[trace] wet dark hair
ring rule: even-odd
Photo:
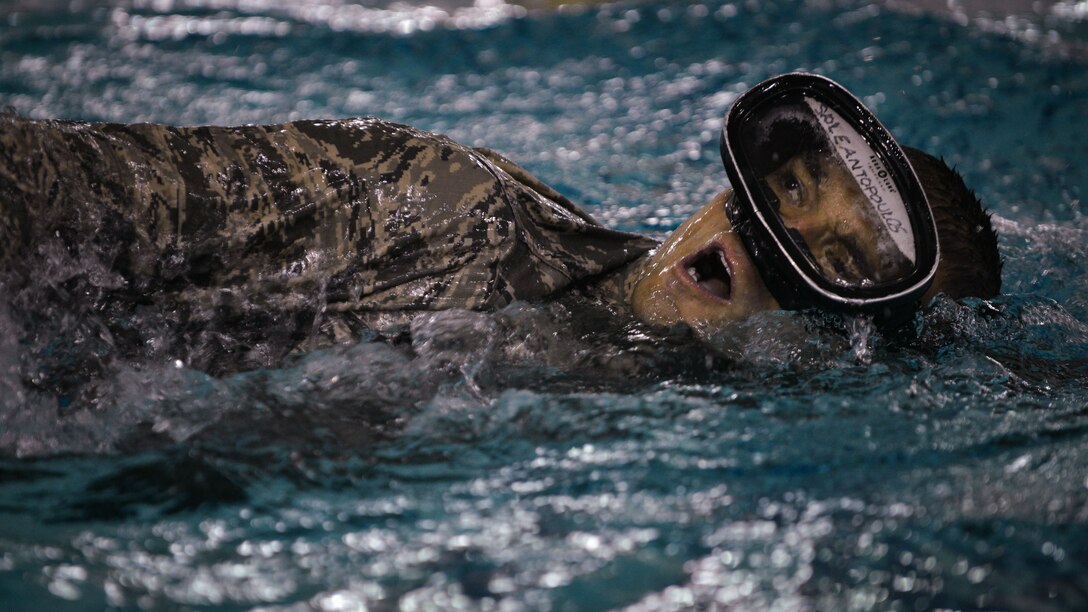
[[[991,298],[1000,293],[1003,262],[998,252],[997,237],[992,225],[991,216],[984,208],[975,193],[966,186],[961,175],[941,160],[918,149],[903,147],[929,201],[937,228],[941,257],[931,293],[941,292],[955,299],[966,297]]]
[[[806,115],[807,109],[798,110],[796,106],[790,106],[776,113],[772,113],[765,122],[747,125],[744,135],[748,142],[752,144],[749,154],[749,161],[757,176],[769,175],[794,157],[805,154],[810,155],[829,146],[826,136],[813,119]]]

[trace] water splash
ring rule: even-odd
[[[711,339],[676,330],[657,332],[561,304],[513,306],[499,313],[437,313],[343,346],[287,357],[275,366],[212,377],[177,362],[159,317],[140,318],[140,354],[119,357],[87,301],[68,298],[111,291],[110,268],[41,243],[43,283],[0,314],[0,589],[15,606],[335,608],[339,606],[510,608],[679,608],[736,605],[775,609],[1084,608],[1088,562],[1085,387],[1088,383],[1084,252],[1082,139],[1075,129],[1086,110],[1083,62],[1067,51],[1084,38],[1075,3],[1040,4],[1014,20],[911,16],[852,3],[628,3],[499,19],[482,29],[439,26],[407,35],[346,28],[258,3],[87,5],[47,14],[24,2],[0,26],[0,98],[26,116],[227,124],[372,113],[503,150],[613,226],[666,232],[724,187],[715,140],[722,112],[738,92],[771,73],[800,68],[823,72],[859,91],[903,142],[944,154],[995,211],[1006,263],[1005,295],[992,301],[933,301],[903,339],[785,313],[766,313]],[[30,337],[22,334],[30,308],[59,303]],[[57,393],[91,377],[101,382],[84,393]],[[94,369],[64,369],[79,355]]]

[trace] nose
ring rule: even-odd
[[[846,236],[837,235],[828,237],[820,242],[819,247],[813,250],[813,254],[826,275],[833,275],[832,280],[844,281],[852,285],[857,284],[866,279],[871,279],[873,270],[867,261],[862,251],[854,240]]]
[[[826,210],[797,219],[789,225],[804,239],[804,246],[814,258],[824,273],[834,280],[855,284],[863,280],[875,280],[879,269],[878,257],[873,229],[856,210],[850,210],[846,207],[837,207],[839,210]]]

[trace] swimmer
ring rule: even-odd
[[[661,325],[684,323],[699,328],[713,328],[725,322],[743,319],[757,312],[782,308],[767,289],[755,265],[725,212],[725,206],[732,194],[731,189],[720,193],[670,235],[652,257],[646,257],[632,277],[629,302],[639,319]],[[940,292],[954,299],[971,297],[990,298],[999,294],[1002,262],[997,249],[997,239],[990,220],[978,200],[959,175],[942,161],[920,150],[904,147],[905,152],[922,183],[934,212],[942,256],[932,284],[918,303],[925,304]]]
[[[652,257],[647,257],[632,282],[628,300],[638,318],[661,325],[680,323],[712,332],[726,322],[769,309],[819,307],[845,312],[866,313],[888,321],[900,320],[940,291],[954,298],[995,296],[1000,290],[1001,262],[991,221],[960,176],[941,161],[915,148],[899,147],[862,104],[835,83],[816,76],[794,74],[771,79],[738,98],[727,115],[722,140],[723,160],[737,191],[725,190],[672,234]]]
[[[496,310],[516,300],[538,302],[576,291],[653,325],[685,324],[704,332],[764,310],[818,308],[893,320],[911,312],[935,294],[989,297],[1000,291],[1000,261],[988,217],[957,174],[926,153],[881,142],[887,132],[848,116],[838,85],[814,75],[786,75],[768,83],[794,97],[780,101],[765,99],[766,83],[738,100],[726,118],[722,153],[735,191],[726,189],[660,244],[646,237],[604,228],[566,198],[493,150],[468,148],[444,137],[371,118],[229,128],[102,124],[0,118],[0,286],[9,297],[27,291],[62,253],[91,270],[71,299],[85,299],[110,322],[113,343],[166,343],[161,352],[204,371],[223,373],[277,364],[286,354],[355,339],[365,332],[409,321],[420,312],[450,309]],[[148,338],[127,322],[148,311],[181,339]],[[855,124],[849,133],[819,127],[831,112],[831,124]],[[844,137],[856,146],[872,141],[860,166],[857,146],[843,148]]]

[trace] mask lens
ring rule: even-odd
[[[827,281],[846,288],[866,288],[896,282],[912,274],[916,266],[915,238],[906,206],[892,172],[866,139],[832,107],[807,92],[755,108],[742,127],[739,155],[746,160],[754,191],[760,192],[768,205],[762,209],[775,215],[789,237]]]

